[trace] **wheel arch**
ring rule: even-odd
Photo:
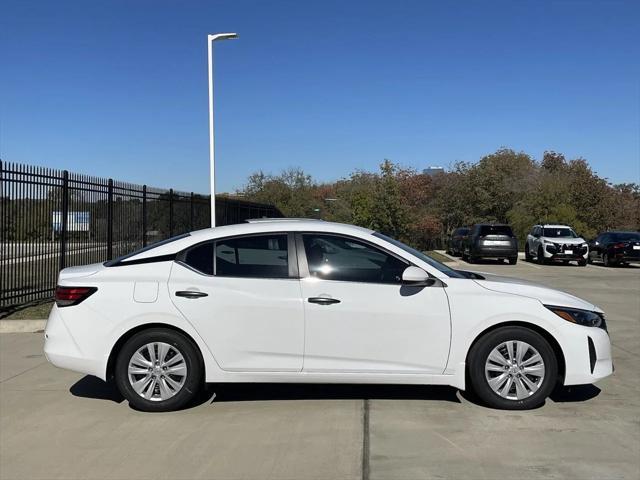
[[[118,354],[126,342],[134,335],[142,331],[155,328],[160,328],[174,331],[183,335],[193,344],[200,357],[203,370],[203,378],[206,378],[206,363],[202,352],[198,344],[190,334],[180,328],[169,324],[156,322],[154,323],[147,323],[138,325],[130,329],[121,335],[112,347],[107,363],[106,370],[106,379],[109,380],[113,379],[114,375],[115,366]]]
[[[474,339],[468,349],[465,357],[466,369],[465,375],[468,375],[469,363],[469,355],[476,343],[485,335],[497,329],[504,327],[517,326],[529,329],[539,334],[548,341],[554,352],[558,363],[558,379],[563,385],[566,369],[566,365],[564,353],[559,343],[552,334],[542,327],[536,324],[520,321],[508,321],[495,324],[488,327],[479,333]]]

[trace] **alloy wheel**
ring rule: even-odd
[[[155,401],[164,401],[176,395],[182,388],[187,378],[187,366],[184,358],[180,351],[174,346],[163,342],[154,342],[143,345],[131,357],[128,364],[128,378],[131,386],[137,394],[148,400]]]
[[[536,393],[542,384],[545,376],[545,365],[542,357],[536,349],[524,341],[510,340],[497,345],[490,353],[485,364],[485,378],[490,388],[499,396],[509,400],[522,400]]]

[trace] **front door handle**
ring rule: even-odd
[[[333,304],[340,303],[340,300],[328,297],[311,297],[307,299],[309,303],[313,303],[321,305],[329,305]]]
[[[179,297],[184,297],[186,298],[195,299],[208,296],[208,294],[203,292],[195,291],[176,291],[175,295]]]

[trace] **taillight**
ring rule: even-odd
[[[613,245],[613,248],[625,248],[626,246],[626,244],[624,243],[618,243]]]
[[[65,307],[79,304],[95,292],[98,288],[94,287],[71,287],[57,286],[55,293],[55,302],[58,307]]]

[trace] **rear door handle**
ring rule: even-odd
[[[329,305],[333,304],[340,303],[340,300],[328,297],[311,297],[307,299],[309,303],[313,303],[321,305]]]
[[[208,294],[203,292],[195,291],[176,291],[175,295],[179,297],[184,297],[186,298],[195,299],[208,296]]]

